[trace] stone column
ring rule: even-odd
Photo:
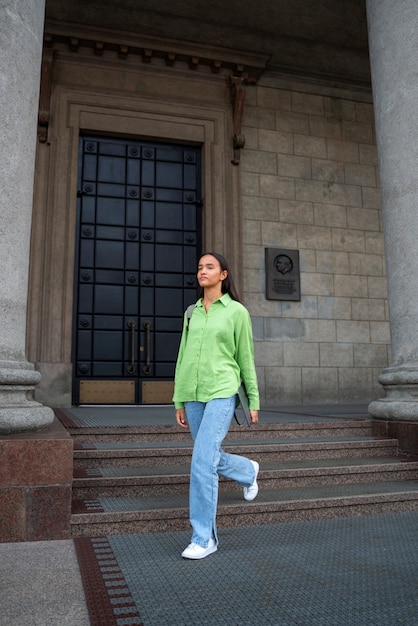
[[[367,9],[372,80],[382,198],[382,211],[385,241],[391,335],[391,365],[381,373],[379,380],[386,392],[385,397],[370,404],[369,411],[372,416],[394,420],[418,421],[418,167],[418,4],[416,0],[367,0]]]
[[[41,376],[25,358],[27,292],[28,288],[28,271],[37,122],[45,0],[1,0],[0,5],[0,174],[0,433],[8,433],[45,428],[53,421],[53,412],[33,400],[33,390]]]

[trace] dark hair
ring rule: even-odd
[[[222,294],[228,293],[233,300],[240,302],[239,296],[233,280],[229,265],[227,261],[221,254],[213,252],[206,252],[201,254],[199,260],[204,256],[209,255],[214,257],[219,263],[222,271],[227,271],[227,276],[222,282]],[[198,289],[198,298],[203,298],[204,292],[203,287],[199,286]]]

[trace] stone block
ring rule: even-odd
[[[374,254],[378,254],[384,257],[384,240],[382,232],[364,232],[365,250],[366,253]],[[384,262],[382,267],[385,268]]]
[[[320,367],[352,367],[354,363],[353,346],[351,343],[322,343],[319,345],[320,361]]]
[[[368,295],[368,285],[366,276],[340,275],[335,275],[334,279],[335,293],[336,297],[351,297],[366,298]]]
[[[312,179],[316,180],[325,181],[331,184],[334,183],[344,183],[345,181],[344,167],[343,163],[336,161],[325,159],[318,159],[312,158]]]
[[[373,128],[372,124],[358,122],[346,121],[344,120],[342,123],[342,137],[344,141],[355,142],[369,144],[374,144],[374,137]]]
[[[24,488],[18,486],[12,487],[6,487],[0,486],[0,542],[6,542],[8,543],[25,541],[25,525],[26,521],[25,498]]]
[[[269,130],[259,129],[258,133],[259,149],[266,152],[271,152],[279,154],[293,154],[293,136],[289,133]]]
[[[243,243],[250,243],[255,245],[257,244],[261,245],[261,221],[245,219],[243,221]]]
[[[311,201],[317,203],[343,205],[361,207],[361,188],[359,187],[335,183],[331,184],[322,181],[296,180],[296,199],[306,201]]]
[[[274,405],[290,403],[302,403],[302,397],[301,374],[301,368],[297,367],[265,367],[265,400],[267,405]]]
[[[260,270],[264,265],[264,256],[262,250],[258,244],[254,245],[247,243],[245,247],[245,253],[243,257],[243,265],[244,269],[256,269]]]
[[[386,345],[366,344],[354,344],[354,366],[360,368],[364,367],[373,368],[380,368],[379,371],[386,367],[388,362]],[[380,387],[381,394],[382,396],[382,387]]]
[[[332,241],[332,250],[361,253],[365,252],[365,240],[364,233],[358,230],[348,229],[333,228],[331,233]]]
[[[344,164],[345,178],[345,183],[350,184],[363,186],[370,187],[376,187],[377,182],[376,175],[376,169],[373,165],[368,165],[349,163]]]
[[[326,320],[320,319],[316,320],[312,319],[306,319],[304,322],[304,334],[303,339],[308,342],[336,342],[336,322],[333,320]]]
[[[380,298],[387,299],[387,281],[386,277],[367,277],[368,292],[368,296],[372,298]]]
[[[295,318],[300,319],[311,318],[315,319],[318,318],[318,305],[316,296],[303,295],[301,301],[294,302],[286,301],[282,301],[282,314],[283,318]]]
[[[260,192],[261,196],[273,198],[293,200],[295,199],[295,183],[293,179],[285,178],[277,176],[267,175],[260,175]]]
[[[301,320],[296,319],[265,318],[265,339],[273,341],[300,341],[304,335],[304,324]]]
[[[373,104],[364,102],[356,102],[356,118],[358,122],[365,122],[374,125],[374,111]]]
[[[339,392],[339,400],[343,403],[363,402],[365,398],[370,398],[373,390],[372,374],[372,370],[368,368],[339,368],[338,371],[340,391]]]
[[[266,87],[258,85],[256,88],[257,100],[258,107],[277,109],[284,111],[291,111],[292,101],[292,92],[285,90]]]
[[[390,327],[389,322],[383,321],[379,322],[375,321],[370,322],[371,342],[377,344],[379,343],[390,344],[391,338]]]
[[[258,134],[258,129],[250,126],[244,127],[243,125],[242,129],[242,133],[245,138],[245,149],[257,150],[259,149]]]
[[[326,139],[321,137],[311,137],[311,136],[295,134],[294,137],[294,154],[297,155],[310,157],[323,158],[327,158],[327,152]]]
[[[332,295],[334,287],[333,282],[333,277],[331,274],[311,273],[305,272],[301,274],[301,293],[304,295],[321,295],[323,296]]]
[[[287,345],[280,342],[271,342],[257,341],[254,346],[255,350],[255,361],[257,364],[257,366],[268,366],[272,367],[277,366],[283,366],[283,346]]]
[[[290,177],[307,179],[311,179],[311,159],[307,157],[278,154],[277,158],[278,168],[278,175],[285,177]]]
[[[319,348],[317,343],[295,342],[283,342],[283,362],[284,366],[295,367],[309,366],[316,367],[319,365]]]
[[[331,228],[302,224],[297,226],[298,246],[300,249],[325,250],[329,250],[331,246]]]
[[[327,367],[316,368],[304,367],[302,370],[302,395],[304,403],[331,402],[338,402],[338,373],[337,368]]]
[[[241,156],[240,167],[242,172],[252,172],[272,174],[277,174],[277,163],[276,154],[272,153],[253,150],[241,150]]]
[[[29,490],[27,496],[27,516],[26,541],[41,541],[65,539],[70,539],[71,495],[71,484],[67,485],[55,485],[34,487]]]
[[[352,320],[364,320],[385,321],[385,310],[384,301],[380,299],[354,298],[352,300]]]
[[[380,210],[381,206],[381,192],[379,188],[376,188],[365,186],[362,189],[362,204],[363,208],[368,209],[376,209]]]
[[[269,222],[267,221],[262,223],[262,245],[264,246],[292,248],[297,248],[297,226],[290,224],[283,224],[275,222]]]
[[[349,274],[349,255],[345,252],[341,252],[322,250],[318,250],[316,253],[316,263],[317,271],[322,273],[341,274]]]
[[[247,196],[242,199],[242,213],[244,218],[253,220],[270,221],[277,222],[279,217],[279,204],[277,199],[273,198],[264,198]]]
[[[324,97],[320,95],[303,93],[295,91],[291,93],[291,98],[292,110],[293,112],[324,116]]]
[[[243,281],[244,291],[247,295],[247,298],[251,294],[258,296],[263,291],[265,282],[265,275],[264,271],[256,269],[247,269],[243,275]]]
[[[375,145],[359,144],[359,159],[361,164],[375,165],[376,167],[378,164],[378,159],[377,148]]]
[[[247,172],[245,176],[241,177],[240,178],[241,195],[244,196],[256,196],[256,197],[260,195],[260,189],[259,174],[257,173]]]
[[[276,111],[276,130],[281,131],[292,133],[305,134],[309,134],[309,118],[307,114],[297,113],[291,113],[280,111]]]
[[[333,117],[327,118],[322,116],[318,116],[310,115],[309,120],[310,131],[311,135],[321,137],[325,137],[335,139],[341,139],[342,135],[341,121]]]
[[[314,203],[314,224],[318,226],[325,226],[347,228],[347,216],[346,207],[344,206],[328,204]]]
[[[274,109],[268,109],[257,106],[250,106],[246,105],[244,108],[243,121],[243,126],[254,127],[260,129],[267,129],[274,130],[276,126],[276,115]]]
[[[341,297],[318,297],[318,318],[332,320],[345,319],[351,319],[351,298]]]
[[[73,444],[71,438],[59,422],[55,420],[49,430],[9,435],[0,437],[0,454],[2,461],[0,465],[0,510],[2,511],[0,525],[0,541],[33,541],[55,539],[68,539],[70,535],[71,493],[73,473]]]
[[[312,203],[281,199],[279,202],[279,220],[286,223],[305,224],[313,224],[313,208]]]
[[[354,321],[336,320],[337,336],[337,341],[344,343],[358,343],[362,344],[370,342],[370,324],[366,321]]]
[[[336,140],[334,139],[327,139],[327,155],[328,159],[335,162],[359,163],[359,144],[354,142]]]
[[[347,224],[349,229],[355,229],[367,231],[379,231],[380,229],[379,211],[371,209],[354,208],[348,207],[347,212]]]
[[[324,109],[326,117],[334,117],[337,119],[341,120],[345,119],[351,121],[356,121],[357,118],[356,113],[356,102],[349,100],[345,100],[341,98],[331,97],[324,97]]]
[[[310,272],[315,270],[316,266],[316,250],[301,249],[300,252],[300,259],[299,257],[300,265],[300,272]]]
[[[358,275],[377,276],[382,276],[384,268],[383,264],[384,260],[382,255],[357,253],[350,253],[349,256],[350,273]]]
[[[263,341],[264,337],[264,317],[261,316],[251,315],[252,328],[254,341],[256,343],[259,341]]]

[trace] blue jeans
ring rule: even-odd
[[[254,468],[250,460],[244,457],[227,453],[222,450],[221,445],[228,431],[235,410],[236,396],[229,398],[212,400],[207,403],[197,402],[186,402],[184,407],[194,444],[191,467],[189,507],[190,505],[190,520],[193,530],[192,541],[202,547],[206,547],[212,536],[218,544],[216,522],[216,514],[218,498],[218,487],[219,475],[229,478],[244,486],[248,486],[253,483],[255,476]]]

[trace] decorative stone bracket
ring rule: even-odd
[[[231,92],[231,96],[233,111],[233,148],[234,154],[231,163],[234,165],[239,165],[240,161],[240,152],[245,144],[245,137],[242,133],[242,123],[246,91],[246,86],[249,82],[241,77],[231,76],[229,81]]]

